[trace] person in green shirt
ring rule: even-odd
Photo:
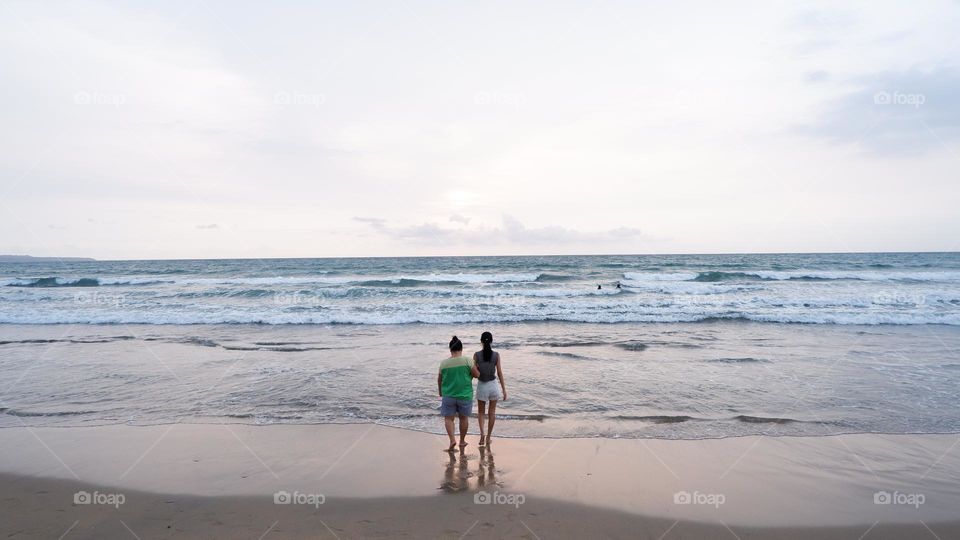
[[[454,419],[459,415],[460,446],[461,451],[467,444],[466,439],[468,428],[469,416],[472,412],[473,394],[473,388],[472,379],[479,376],[479,372],[471,359],[462,355],[463,345],[457,337],[453,336],[449,344],[450,356],[440,364],[437,381],[439,394],[441,398],[440,413],[443,418],[450,444],[447,451],[452,452],[457,445],[454,434]]]

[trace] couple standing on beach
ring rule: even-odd
[[[508,399],[503,377],[500,354],[492,349],[493,335],[489,332],[483,332],[481,338],[482,350],[475,352],[471,359],[463,355],[463,343],[455,336],[450,340],[449,347],[451,356],[440,364],[438,376],[438,390],[441,397],[440,411],[450,443],[448,450],[452,452],[457,445],[454,434],[454,419],[459,416],[460,446],[461,451],[467,444],[466,439],[474,395],[472,379],[478,378],[476,394],[480,432],[479,446],[489,445],[495,421],[495,414],[498,401]]]

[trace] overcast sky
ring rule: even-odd
[[[960,242],[960,2],[609,2],[247,2],[207,0],[99,3],[0,1],[0,253],[110,258],[279,257],[393,255],[958,250]]]

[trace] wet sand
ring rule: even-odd
[[[960,447],[957,435],[854,435],[796,438],[749,437],[696,441],[584,439],[495,439],[491,449],[478,449],[475,436],[464,453],[446,454],[441,436],[371,425],[277,425],[273,426],[179,424],[153,427],[113,426],[78,428],[8,428],[0,430],[4,536],[19,538],[128,538],[132,537],[229,538],[346,538],[369,537],[465,538],[861,538],[958,537],[956,510],[960,505]]]

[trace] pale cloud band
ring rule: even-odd
[[[450,244],[458,246],[480,245],[480,246],[513,244],[527,246],[559,246],[596,244],[608,248],[612,245],[626,241],[634,241],[646,238],[639,229],[624,227],[601,231],[580,231],[560,226],[528,227],[512,216],[504,215],[500,226],[460,227],[446,227],[433,223],[424,223],[419,225],[395,227],[389,225],[386,220],[375,218],[354,217],[356,221],[367,224],[377,233],[396,240],[428,244]]]

